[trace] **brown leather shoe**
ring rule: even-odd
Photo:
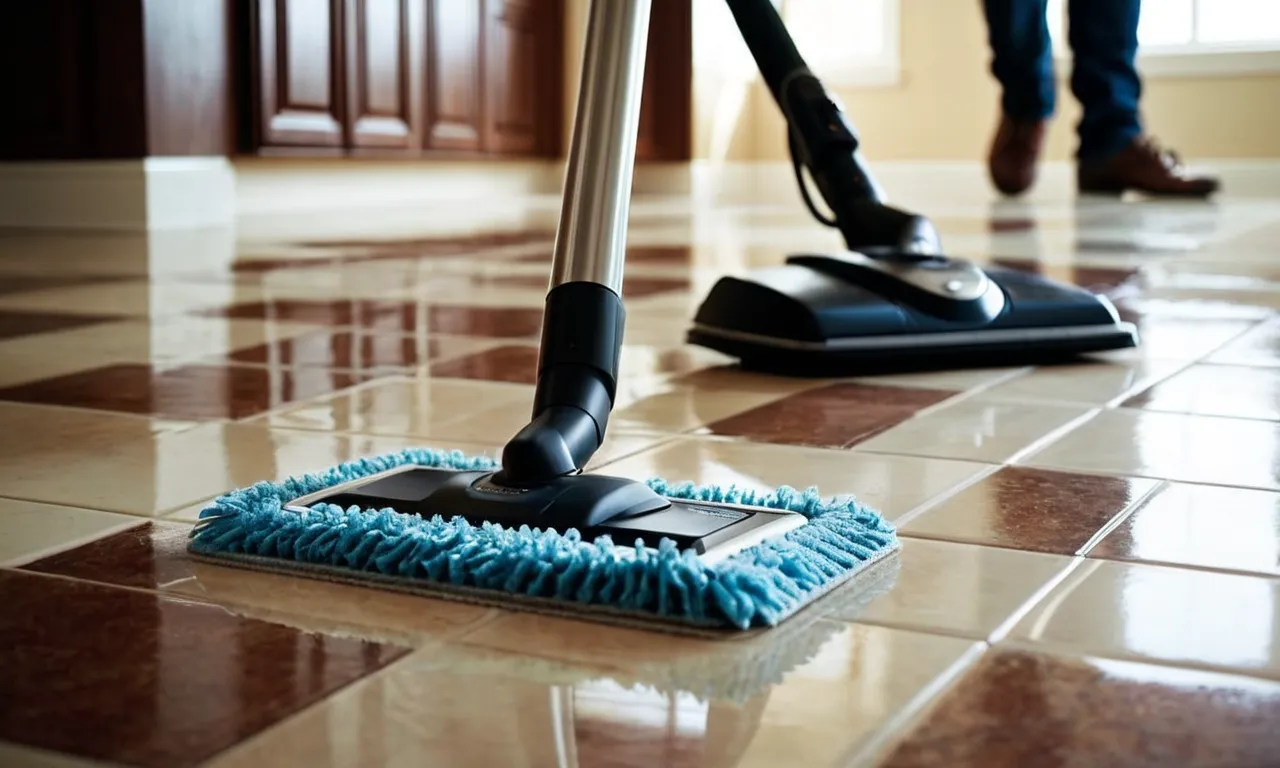
[[[1017,120],[1006,116],[1002,117],[991,146],[988,161],[989,174],[994,186],[1005,195],[1018,195],[1028,190],[1036,180],[1039,161],[1046,132],[1047,122],[1043,120]]]
[[[1124,150],[1103,160],[1080,163],[1077,170],[1078,190],[1083,193],[1118,195],[1130,190],[1150,195],[1204,198],[1214,194],[1220,187],[1219,179],[1213,177],[1192,175],[1185,167],[1176,153],[1162,148],[1151,138],[1140,137]]]

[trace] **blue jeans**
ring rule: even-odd
[[[1072,92],[1083,107],[1083,117],[1077,128],[1079,143],[1076,157],[1085,161],[1104,158],[1125,148],[1142,132],[1139,113],[1141,81],[1134,65],[1138,46],[1137,33],[1141,0],[1068,0],[1068,41],[1073,53]],[[1047,0],[983,0],[992,52],[992,73],[1002,86],[1002,111],[1011,118],[1032,120],[1049,118],[1055,111],[1056,101],[1053,54],[1047,21]]]

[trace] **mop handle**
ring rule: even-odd
[[[582,72],[554,251],[550,288],[571,282],[589,282],[602,285],[621,295],[628,221],[651,6],[651,0],[590,0]]]

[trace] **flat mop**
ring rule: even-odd
[[[277,484],[262,483],[220,497],[201,513],[188,547],[193,556],[223,563],[431,594],[466,601],[665,629],[716,633],[774,626],[899,549],[894,529],[879,515],[851,498],[823,499],[814,488],[802,493],[786,487],[769,493],[585,474],[582,469],[602,443],[615,396],[624,323],[621,289],[650,0],[605,0],[591,3],[579,96],[543,325],[532,421],[505,446],[501,461],[425,449],[367,458]]]

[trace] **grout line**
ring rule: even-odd
[[[1055,595],[1046,595],[1040,614],[1028,631],[1026,636],[1028,640],[1037,641],[1043,634],[1048,624],[1053,618],[1056,612],[1075,589],[1079,586],[1102,565],[1102,561],[1081,558],[1079,564],[1069,570],[1068,574],[1059,580],[1056,586],[1061,590]]]
[[[990,464],[985,467],[970,478],[926,500],[894,519],[892,523],[895,528],[899,530],[910,522],[972,487],[989,478],[1004,468],[1003,465]]]
[[[1084,556],[1124,522],[1159,495],[1170,487],[1171,483],[1166,480],[1160,480],[1138,498],[1124,507],[1102,526],[1074,553],[1078,556]]]
[[[0,563],[0,568],[20,569],[25,566],[45,558],[66,552],[80,547],[85,546],[132,529],[146,525],[150,522],[149,518],[136,517],[133,519],[119,522],[103,530],[68,540],[34,551],[29,551],[23,554]]]
[[[1029,615],[1061,585],[1067,581],[1072,575],[1086,563],[1086,559],[1079,557],[1073,557],[1059,572],[1049,579],[1037,589],[1020,605],[988,634],[987,642],[993,644],[1000,642],[1025,618]]]
[[[949,693],[956,688],[967,675],[991,649],[985,642],[977,641],[967,650],[904,705],[886,719],[867,739],[837,760],[838,765],[859,766],[876,763],[887,757],[891,750],[900,744]]]
[[[1094,406],[1081,415],[1052,430],[1026,445],[1022,448],[1013,452],[1004,462],[1008,465],[1014,465],[1023,459],[1041,451],[1098,416],[1104,409]]]
[[[1228,666],[1190,660],[1176,660],[1126,653],[1114,650],[1096,651],[1064,643],[1040,641],[1010,640],[1000,642],[996,649],[1051,656],[1087,662],[1091,660],[1108,661],[1229,676],[1274,684],[1280,683],[1280,677],[1263,674],[1261,670],[1254,671]]]
[[[1222,566],[1216,566],[1156,559],[1144,559],[1117,557],[1110,557],[1090,554],[1084,556],[1091,561],[1113,563],[1120,565],[1159,567],[1221,575],[1250,577],[1275,580],[1280,578],[1280,572],[1239,569]]]

